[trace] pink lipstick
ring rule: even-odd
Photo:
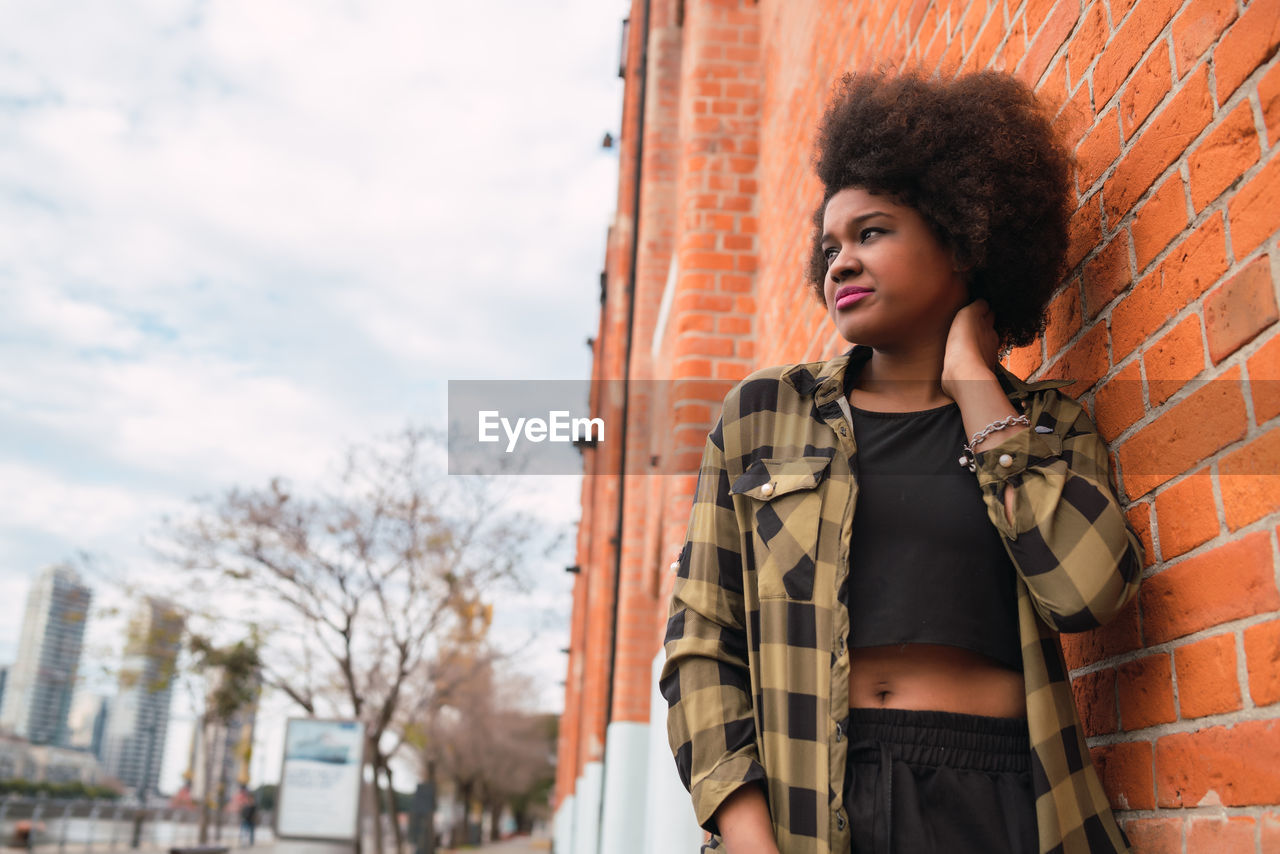
[[[842,309],[850,307],[873,292],[871,289],[854,286],[847,286],[839,289],[835,295],[835,309]]]

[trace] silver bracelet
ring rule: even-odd
[[[1030,426],[1028,415],[1013,415],[993,422],[977,432],[972,437],[964,446],[963,452],[957,462],[971,472],[976,471],[976,454],[974,449],[992,433],[1017,425]]]

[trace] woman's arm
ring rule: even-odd
[[[976,472],[991,521],[1001,534],[1042,618],[1060,632],[1089,630],[1112,619],[1137,592],[1142,566],[1142,545],[1128,528],[1110,480],[1108,452],[1086,411],[1075,401],[1050,390],[1034,397],[1028,414],[1031,425],[1002,429],[990,435],[976,450]],[[987,360],[994,360],[995,336],[987,306],[981,300],[958,312],[948,339],[943,375],[943,389],[959,403],[969,436],[993,422],[1015,413]]]
[[[727,854],[779,854],[772,827],[767,801],[761,788],[755,785],[749,785],[738,789],[726,799],[716,811],[715,816]]]
[[[722,813],[721,808],[743,787],[760,793],[766,775],[759,761],[748,668],[740,537],[725,465],[720,423],[707,439],[697,483],[686,542],[682,550],[670,608],[665,641],[666,658],[659,685],[670,707],[666,727],[680,777],[691,793],[698,823],[709,831],[729,836],[737,830],[738,810]],[[733,829],[719,827],[718,818],[734,825]]]

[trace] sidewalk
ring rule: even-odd
[[[518,837],[504,841],[475,847],[437,849],[437,854],[547,854],[551,847],[550,839],[543,837]],[[105,843],[99,843],[91,847],[84,845],[69,844],[64,847],[65,854],[134,854],[135,850],[125,845],[118,845],[113,849]],[[275,854],[276,846],[274,842],[262,842],[252,846],[230,846],[230,854]],[[170,846],[145,845],[136,850],[136,854],[167,854]],[[59,854],[59,845],[46,843],[35,847],[36,854]]]

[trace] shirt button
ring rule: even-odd
[[[846,820],[843,811],[837,811],[836,815],[837,823],[837,829],[841,831],[845,829],[846,824]]]
[[[1001,454],[997,461],[1001,467],[1007,468],[1012,466],[1013,462],[1013,457],[1009,454]]]
[[[839,434],[843,437],[847,437],[847,428],[842,424],[839,429]]]
[[[840,636],[837,640],[837,650],[839,655],[844,655],[846,642],[844,637]]]
[[[840,743],[843,739],[843,729],[841,724],[837,723],[836,728],[836,741]]]
[[[680,568],[680,564],[679,561],[673,561],[669,566],[670,571],[674,572],[678,572]]]
[[[774,491],[774,487],[772,483],[768,482],[761,486],[760,492],[764,497],[768,497],[772,495]]]

